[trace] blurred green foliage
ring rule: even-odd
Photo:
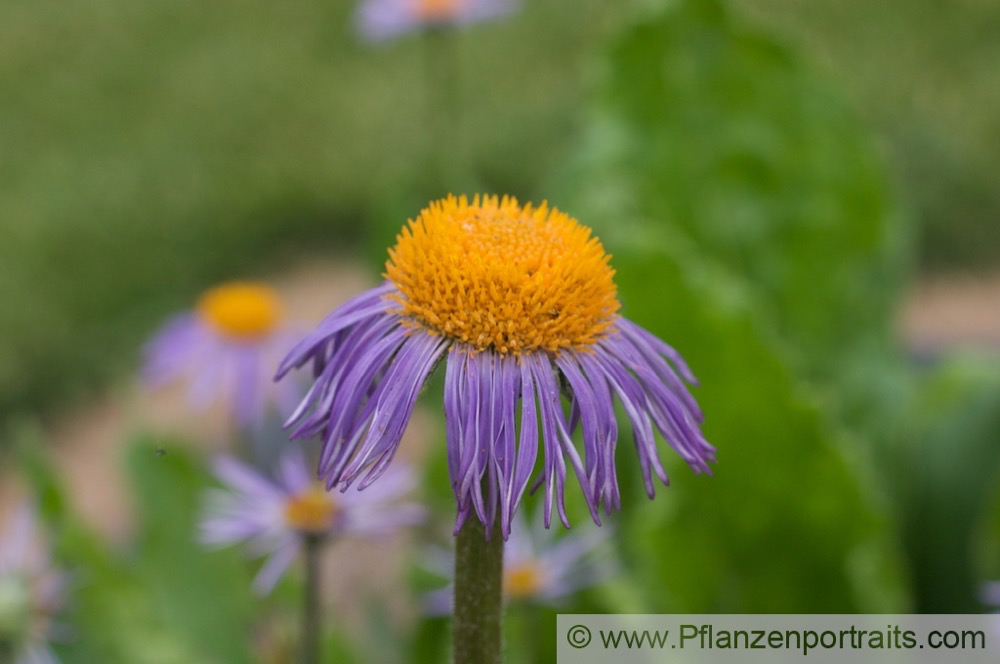
[[[56,405],[132,364],[134,347],[166,313],[189,304],[200,288],[224,277],[260,274],[288,262],[300,248],[341,249],[360,240],[377,262],[401,221],[445,188],[481,188],[535,198],[551,194],[540,185],[565,157],[587,110],[583,99],[599,66],[592,53],[634,13],[631,6],[592,0],[528,3],[521,15],[458,35],[457,97],[461,110],[451,146],[467,156],[466,177],[445,187],[435,177],[437,107],[425,75],[434,63],[423,40],[413,37],[375,48],[359,43],[349,20],[354,3],[298,2],[289,8],[265,2],[146,2],[140,11],[128,2],[43,2],[11,0],[0,7],[5,36],[0,49],[0,280],[0,413]],[[998,204],[992,175],[1000,170],[991,138],[999,132],[994,66],[1000,10],[994,3],[968,1],[955,8],[928,1],[892,0],[876,4],[851,0],[756,0],[739,6],[757,21],[779,26],[786,42],[798,42],[811,60],[820,62],[888,148],[889,164],[906,195],[907,210],[923,222],[922,261],[937,266],[996,259]],[[701,147],[708,129],[725,132],[739,154],[709,152],[692,164],[733,170],[718,198],[676,212],[681,223],[696,212],[733,219],[728,225],[707,224],[703,232],[738,239],[761,225],[775,231],[761,207],[747,204],[740,173],[776,151],[798,151],[816,179],[825,149],[872,171],[872,158],[851,139],[822,146],[803,143],[811,124],[843,113],[843,106],[813,74],[803,78],[791,69],[745,102],[797,127],[786,136],[712,115],[678,118],[698,133],[680,136],[685,147]],[[779,219],[806,211],[822,225],[838,204],[861,210],[858,226],[878,209],[880,193],[861,187],[849,201],[792,197]],[[744,91],[738,78],[728,90],[699,88],[696,70],[719,62],[682,59],[667,90],[699,94],[704,102]],[[758,70],[776,71],[774,59],[799,60],[756,32],[746,34],[742,63]],[[773,107],[790,86],[805,84],[817,91],[809,107]],[[794,172],[765,170],[755,175],[785,188],[795,186]],[[784,265],[778,264],[761,278],[780,279]],[[853,282],[848,261],[842,269],[846,288]]]
[[[901,611],[907,606],[898,547],[894,543],[886,504],[863,483],[864,476],[845,459],[843,444],[825,423],[822,411],[780,358],[763,340],[750,306],[728,308],[718,305],[711,286],[688,283],[679,264],[663,251],[618,254],[628,269],[617,277],[632,317],[683,351],[704,384],[694,391],[706,414],[705,434],[717,446],[719,462],[712,478],[693,478],[682,463],[672,463],[674,484],[650,504],[637,482],[631,481],[621,544],[634,566],[648,571],[639,577],[646,606],[660,612],[727,613],[829,612],[834,613]],[[655,281],[659,297],[644,294]],[[635,476],[635,464],[624,465]]]
[[[707,414],[706,434],[719,448],[718,476],[707,482],[683,476],[661,501],[628,509],[623,547],[633,565],[646,570],[643,605],[660,611],[723,612],[834,612],[903,610],[907,603],[899,548],[893,539],[886,497],[864,485],[865,474],[845,459],[843,439],[796,373],[828,377],[858,346],[888,341],[889,307],[901,280],[903,231],[889,204],[878,166],[858,126],[836,97],[817,84],[791,51],[731,16],[721,2],[681,2],[643,18],[617,38],[576,157],[558,185],[566,204],[590,221],[614,254],[625,314],[677,346],[696,370],[704,386],[695,391]],[[633,491],[632,500],[642,503],[642,491]]]
[[[682,2],[662,17],[641,22],[620,36],[612,49],[607,75],[599,87],[593,119],[585,133],[566,197],[612,247],[652,242],[666,244],[689,265],[710,266],[748,290],[761,319],[775,323],[783,348],[808,368],[828,371],[854,353],[862,342],[885,341],[894,301],[899,297],[906,235],[889,201],[881,168],[857,122],[836,95],[821,85],[791,50],[730,15],[720,1]]]
[[[60,562],[73,576],[70,592],[71,613],[67,618],[74,628],[73,637],[60,651],[65,662],[171,662],[252,662],[247,638],[255,615],[247,568],[236,549],[209,554],[196,542],[196,521],[208,482],[204,465],[163,441],[139,440],[130,445],[128,463],[138,523],[136,535],[127,551],[112,551],[99,544],[79,523],[70,498],[57,501],[63,508],[48,510],[49,517],[58,525]],[[166,443],[173,451],[167,455],[156,454],[157,449]],[[35,477],[47,472],[43,464],[35,462]]]
[[[697,509],[684,510],[669,527],[678,529],[691,512],[683,537],[695,568],[705,559],[713,562],[688,578],[665,560],[661,572],[665,588],[681,588],[685,578],[713,604],[697,604],[697,597],[663,599],[670,609],[775,611],[785,607],[868,606],[868,610],[970,611],[977,607],[972,535],[981,519],[999,459],[991,453],[1000,431],[981,379],[950,367],[919,374],[892,340],[892,313],[907,275],[910,241],[861,126],[787,47],[752,28],[717,0],[688,0],[651,11],[616,40],[574,160],[557,181],[563,203],[591,222],[614,254],[626,313],[678,345],[704,382],[708,434],[720,449],[720,475],[733,469],[742,481],[761,485],[733,488],[734,523],[720,524],[716,536]],[[831,472],[845,462],[842,480],[820,479],[815,501],[835,500],[814,535],[838,541],[810,543],[810,477]],[[753,508],[745,501],[766,499],[770,488],[791,504],[784,510],[766,510],[758,533],[746,530]],[[704,590],[706,577],[729,568],[732,576],[719,584],[737,596]],[[716,478],[701,499],[717,506],[726,494],[727,480]],[[747,454],[764,454],[781,462],[733,456],[742,440],[754,441]],[[791,542],[801,542],[802,550],[765,573]],[[749,578],[762,580],[762,588],[742,595],[737,586]],[[949,463],[926,461],[927,444],[946,455]],[[819,579],[832,579],[831,592],[796,593],[821,586]],[[663,540],[648,536],[635,538],[655,551]],[[727,562],[718,557],[738,548],[737,540],[748,548]],[[946,398],[940,385],[964,385]],[[832,455],[812,462],[795,454],[822,454]],[[705,311],[718,330],[699,322]],[[689,543],[705,537],[704,552]],[[899,591],[907,580],[915,595]]]
[[[1000,56],[1000,4],[987,0],[940,2],[933,0],[809,0],[753,0],[739,4],[742,9],[806,51],[825,71],[830,82],[846,92],[868,126],[876,133],[909,210],[922,230],[919,252],[920,264],[933,270],[987,268],[1000,260],[1000,202],[996,182],[1000,167],[1000,154],[995,148],[1000,138],[1000,91],[996,75],[996,63]]]
[[[901,479],[898,498],[904,541],[915,579],[916,607],[924,613],[977,612],[981,609],[980,588],[986,573],[997,574],[996,560],[977,565],[977,538],[990,512],[1000,479],[1000,362],[957,356],[922,381],[913,405],[912,416],[902,433],[906,441],[901,450]]]
[[[378,263],[403,219],[448,188],[428,166],[442,149],[434,132],[437,90],[428,90],[430,44],[416,36],[376,47],[361,43],[350,21],[354,3],[308,0],[288,6],[262,0],[215,2],[108,2],[11,0],[0,5],[0,88],[0,302],[0,419],[13,410],[55,405],[132,366],[139,341],[169,312],[189,305],[202,287],[234,275],[256,276],[292,261],[300,249],[352,251],[363,241]],[[583,93],[585,68],[595,43],[616,26],[612,9],[599,0],[535,4],[525,16],[456,34],[463,123],[448,128],[476,172],[475,186],[527,196],[539,193],[538,182],[556,165],[574,129],[573,112]]]

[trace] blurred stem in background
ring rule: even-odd
[[[304,549],[306,572],[304,592],[302,647],[302,664],[320,664],[320,654],[321,628],[320,587],[322,581],[321,570],[322,536],[308,535],[304,539]]]
[[[485,527],[473,514],[461,528],[456,538],[454,614],[453,622],[454,664],[499,664],[501,660],[501,643],[503,584],[503,553],[504,543],[497,523],[488,539]]]
[[[466,165],[461,137],[463,127],[460,110],[460,80],[457,35],[455,30],[447,26],[437,26],[424,31],[424,71],[426,98],[425,110],[426,114],[427,150],[434,172],[435,186],[440,188],[440,194],[453,193],[453,189],[468,178],[463,177]]]

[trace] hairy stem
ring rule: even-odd
[[[454,664],[499,664],[501,660],[501,642],[503,579],[503,542],[497,526],[487,541],[485,527],[473,515],[463,526],[456,539],[454,616],[453,621]]]

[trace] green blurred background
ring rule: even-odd
[[[203,287],[234,275],[271,276],[309,259],[363,255],[375,275],[398,227],[431,199],[452,191],[508,192],[530,201],[545,198],[595,228],[614,256],[625,314],[679,347],[699,376],[708,437],[720,450],[716,478],[695,478],[674,464],[674,486],[647,503],[632,459],[621,453],[624,501],[618,548],[626,573],[583,598],[578,608],[597,611],[782,612],[979,611],[978,583],[1000,575],[998,463],[1000,455],[1000,372],[996,349],[938,350],[918,358],[897,339],[894,326],[901,298],[913,281],[930,274],[995,271],[1000,260],[1000,81],[1000,4],[983,0],[825,0],[527,1],[514,17],[448,35],[416,35],[371,47],[354,34],[351,2],[7,0],[0,7],[0,422],[49,421],[135,369],[140,344],[170,312],[188,305]],[[127,582],[96,543],[78,543],[105,572],[108,592],[90,599],[114,616],[119,594],[152,592],[141,568]],[[179,661],[197,661],[213,640],[170,611],[144,620],[175,635]],[[193,492],[205,482],[195,462],[173,466],[172,490]],[[429,468],[431,500],[449,514],[447,482],[440,457]],[[418,629],[412,652],[437,652],[445,638],[438,624]],[[131,647],[103,635],[80,649],[126,660]],[[195,562],[201,553],[190,547],[168,555]],[[234,635],[247,612],[234,610]]]

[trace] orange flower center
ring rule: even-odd
[[[518,566],[514,566],[504,570],[503,589],[505,596],[512,599],[521,599],[534,596],[541,590],[542,572],[536,563],[530,562]]]
[[[427,20],[440,20],[449,18],[455,15],[460,8],[461,4],[461,0],[416,0],[416,8],[418,16],[422,19]]]
[[[403,229],[390,252],[385,274],[399,290],[400,313],[434,332],[472,345],[481,350],[492,349],[502,354],[543,350],[553,352],[568,348],[588,348],[612,325],[619,305],[608,254],[590,230],[568,215],[546,205],[521,207],[513,197],[477,196],[472,201],[452,196],[433,203]]]
[[[281,304],[276,292],[271,288],[263,284],[251,282],[229,282],[213,288],[205,292],[198,301],[196,309],[201,318],[223,335],[240,340],[253,340],[266,336],[275,328],[282,316]]]
[[[336,521],[341,510],[322,484],[313,484],[304,492],[291,498],[286,505],[285,517],[288,524],[293,528],[306,533],[319,535],[327,533]]]

